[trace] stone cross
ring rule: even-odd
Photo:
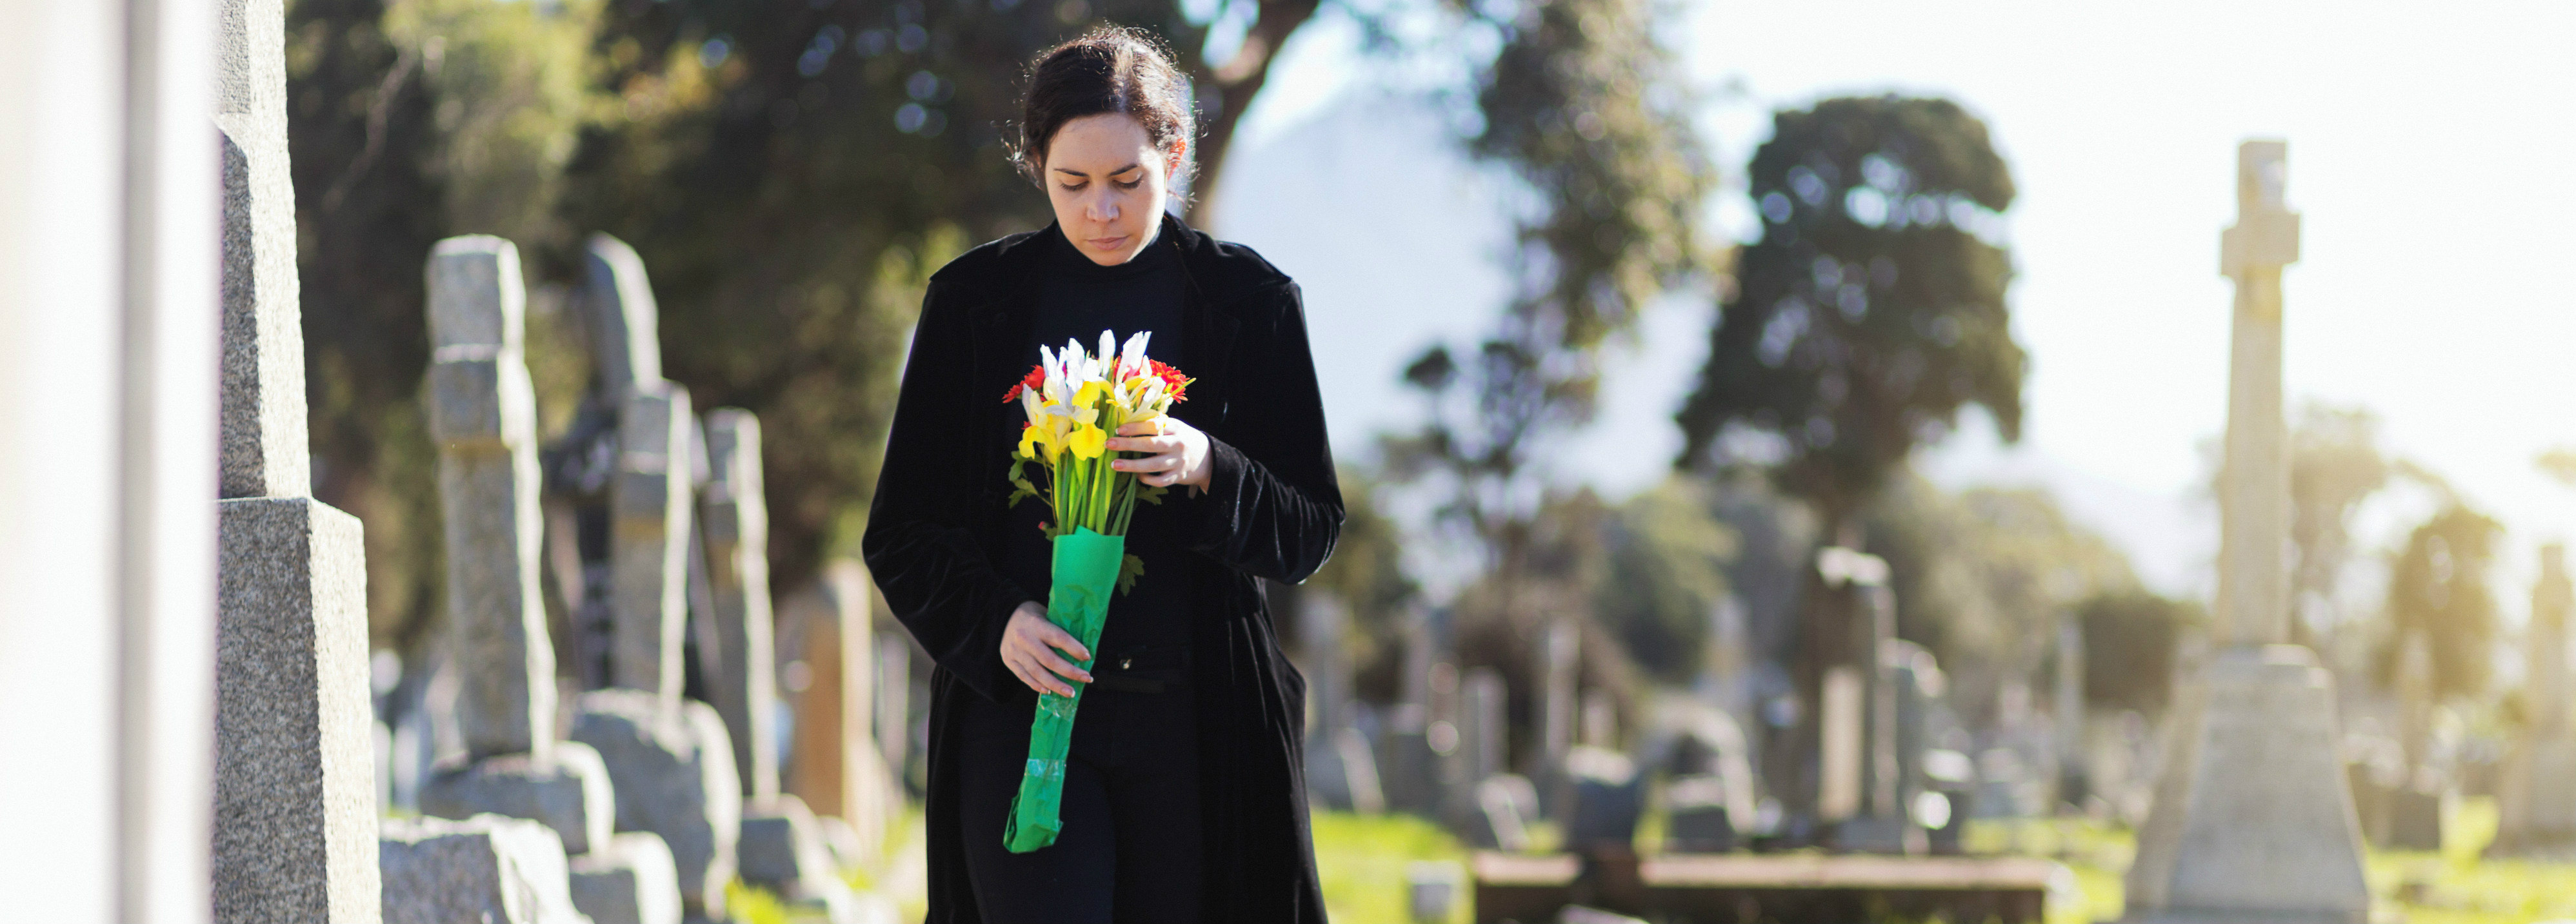
[[[448,608],[462,679],[456,706],[459,729],[472,758],[526,752],[542,763],[552,756],[555,710],[554,659],[538,582],[541,528],[533,388],[523,359],[524,293],[516,248],[500,237],[476,236],[441,241],[427,268],[432,360],[426,395],[432,434],[440,449],[439,484],[445,515]]]
[[[2289,480],[2282,401],[2282,270],[2299,257],[2299,217],[2285,204],[2285,144],[2278,141],[2247,141],[2237,152],[2238,223],[2223,234],[2221,270],[2236,281],[2228,425],[2221,482],[2222,522],[2216,650],[2196,682],[2179,691],[2165,765],[2126,880],[2127,921],[2143,922],[2228,920],[2237,922],[2362,921],[2371,901],[2363,874],[2358,822],[2339,751],[2341,737],[2331,676],[2305,647],[2287,644],[2289,599],[2282,551],[2288,542]]]
[[[710,692],[715,706],[727,725],[744,794],[754,799],[772,798],[780,792],[776,753],[773,623],[766,540],[768,531],[761,468],[761,430],[756,416],[740,409],[719,409],[709,412],[704,425],[711,479],[700,501],[721,668]]]
[[[2289,467],[2282,393],[2282,271],[2300,258],[2300,218],[2285,203],[2285,144],[2275,141],[2253,141],[2240,148],[2237,192],[2239,219],[2222,236],[2222,273],[2236,281],[2230,380],[2230,401],[2221,484],[2222,524],[2217,625],[2221,644],[2263,644],[2289,641],[2289,580],[2281,551],[2289,541]]]
[[[588,245],[589,298],[602,383],[619,407],[618,452],[611,490],[611,599],[614,623],[610,657],[610,685],[655,693],[665,714],[677,714],[682,690],[694,466],[693,415],[687,390],[661,378],[654,319],[657,313],[642,263],[630,247],[610,236],[594,235]]]
[[[218,537],[216,764],[212,870],[214,920],[220,924],[263,922],[370,924],[381,920],[362,530],[358,520],[311,498],[295,254],[294,195],[287,163],[282,0],[224,0],[219,6],[217,124],[222,161],[222,323]]]

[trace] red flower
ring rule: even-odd
[[[1175,402],[1186,401],[1185,390],[1194,380],[1186,376],[1178,370],[1158,360],[1150,360],[1150,374],[1162,380],[1165,386],[1165,392],[1172,397]]]
[[[1044,370],[1042,366],[1033,366],[1032,370],[1019,382],[1014,384],[1005,395],[1002,400],[1006,403],[1016,401],[1023,390],[1036,390],[1043,387],[1044,381]]]

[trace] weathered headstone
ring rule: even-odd
[[[1736,820],[1728,807],[1726,779],[1714,773],[1675,777],[1665,786],[1664,801],[1668,819],[1664,848],[1668,853],[1717,853],[1734,850],[1737,841]]]
[[[2090,776],[2085,749],[2086,710],[2083,674],[2085,651],[2080,624],[2070,615],[2059,620],[2057,631],[2055,684],[2051,718],[2058,772],[2057,803],[2082,806],[2090,794]]]
[[[381,919],[362,527],[355,518],[311,498],[292,185],[287,152],[283,0],[225,0],[219,4],[217,111],[223,185],[221,367],[213,908],[217,924],[371,924]]]
[[[774,619],[768,575],[766,510],[761,470],[761,431],[757,418],[746,410],[723,408],[709,412],[703,425],[711,472],[709,486],[700,500],[721,667],[710,686],[711,702],[725,719],[745,797],[762,800],[779,794],[776,755],[774,658],[772,640]]]
[[[587,745],[557,740],[554,656],[538,584],[540,531],[534,399],[523,356],[524,290],[515,246],[498,237],[468,236],[440,241],[428,262],[427,286],[432,355],[425,396],[431,431],[440,451],[439,484],[444,513],[451,661],[460,680],[453,711],[465,752],[437,767],[418,791],[419,808],[429,816],[463,820],[488,813],[538,821],[555,831],[563,850],[583,857],[583,875],[613,878],[640,892],[669,893],[640,907],[678,906],[679,891],[667,861],[637,869],[624,865],[636,849],[609,850],[615,813],[610,774],[600,756]],[[396,861],[411,854],[385,857],[386,876],[404,875]],[[634,919],[610,916],[596,924],[624,924]]]
[[[469,921],[485,924],[586,924],[589,920],[572,903],[566,857],[555,833],[541,823],[490,814],[463,820],[425,818],[384,821],[380,849],[386,859],[383,886],[385,924],[452,924]]]
[[[1570,748],[1564,770],[1574,799],[1565,823],[1564,846],[1578,852],[1601,848],[1632,849],[1636,830],[1642,815],[1644,782],[1631,759],[1620,753],[1591,746]]]
[[[2222,272],[2236,280],[2228,426],[2221,482],[2222,524],[2216,650],[2196,683],[2180,691],[2165,766],[2127,878],[2126,904],[2131,921],[2363,921],[2370,910],[2355,813],[2338,755],[2339,730],[2331,678],[2306,647],[2287,644],[2290,601],[2282,551],[2288,544],[2289,470],[2282,402],[2282,269],[2299,257],[2299,218],[2285,202],[2285,144],[2277,141],[2248,141],[2238,153],[2238,221],[2222,238]]]
[[[2507,853],[2576,847],[2576,730],[2569,721],[2570,688],[2568,658],[2570,611],[2576,608],[2576,587],[2571,587],[2562,544],[2552,543],[2541,547],[2541,575],[2534,589],[2527,641],[2530,720],[2524,737],[2507,759],[2499,792],[2500,821],[2494,849]]]
[[[570,859],[570,897],[574,907],[597,923],[626,922],[633,924],[680,924],[684,910],[676,887],[677,873],[670,851],[660,837],[645,831],[615,834],[606,845]]]
[[[889,804],[894,798],[891,781],[873,741],[872,668],[874,664],[871,583],[863,565],[850,559],[828,562],[818,586],[792,600],[790,618],[801,640],[799,654],[809,680],[797,702],[788,789],[818,815],[837,816],[849,822],[864,850],[873,851],[884,841]],[[862,864],[873,866],[880,859],[871,853]]]
[[[615,458],[608,491],[610,643],[606,661],[610,688],[586,693],[577,701],[569,737],[598,751],[614,784],[617,831],[647,831],[661,836],[672,855],[685,908],[693,918],[723,919],[725,884],[732,878],[743,793],[726,724],[710,705],[682,699],[689,563],[695,525],[696,426],[687,390],[660,378],[655,306],[640,260],[628,246],[604,234],[589,241],[583,302],[589,306],[600,386],[617,408]]]
[[[1506,689],[1500,673],[1493,668],[1480,667],[1467,670],[1461,685],[1461,752],[1466,756],[1467,778],[1470,785],[1504,772],[1506,749]]]
[[[1541,795],[1540,812],[1550,817],[1559,817],[1570,808],[1572,793],[1562,762],[1575,743],[1580,673],[1580,629],[1571,618],[1550,619],[1539,638],[1534,675],[1539,685],[1535,704],[1537,725],[1534,781]]]
[[[874,740],[890,778],[890,785],[901,786],[906,776],[910,752],[909,747],[912,728],[910,719],[912,643],[908,634],[901,632],[879,632],[874,640],[876,662],[872,705],[875,716],[873,726]]]

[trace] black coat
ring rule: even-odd
[[[1208,921],[1323,923],[1310,837],[1303,772],[1304,680],[1283,656],[1258,578],[1298,583],[1324,564],[1344,519],[1297,284],[1249,249],[1215,240],[1167,217],[1162,230],[1183,252],[1185,345],[1176,366],[1197,380],[1173,413],[1211,438],[1211,488],[1201,497],[1176,489],[1166,501],[1182,503],[1193,592],[1191,694],[1196,697],[1206,878],[1202,901]],[[964,837],[1001,838],[1002,831],[961,831],[957,759],[959,697],[981,695],[998,702],[1030,693],[999,659],[998,646],[1009,616],[1023,601],[1042,601],[1047,588],[1020,587],[998,571],[1009,488],[1005,473],[1024,415],[1002,395],[1026,373],[1045,235],[1054,227],[981,245],[942,268],[929,282],[864,539],[864,555],[891,609],[934,659],[928,757],[929,923],[981,921],[964,866]]]

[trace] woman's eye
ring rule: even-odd
[[[1079,184],[1061,185],[1061,189],[1067,192],[1077,192],[1086,188],[1088,184]]]
[[[1126,190],[1133,190],[1141,186],[1141,178],[1137,179],[1138,180],[1118,182],[1119,188]]]

